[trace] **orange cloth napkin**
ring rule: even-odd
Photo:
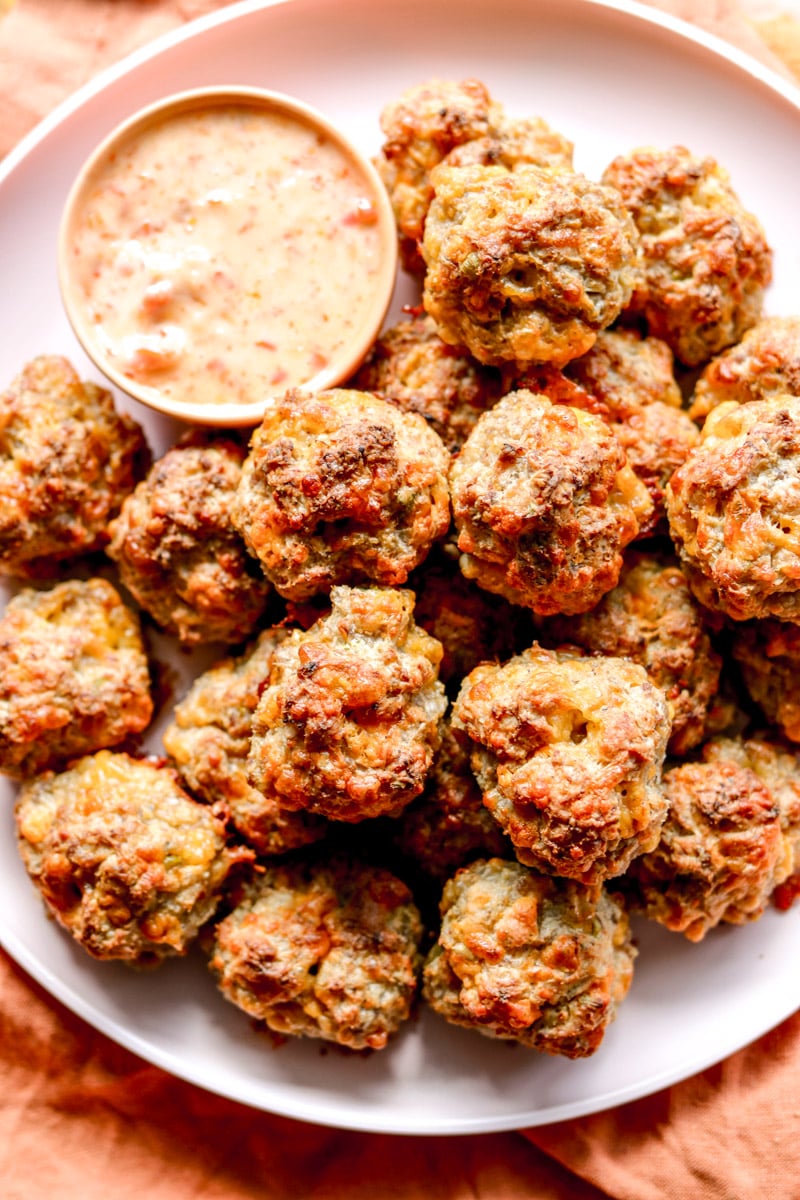
[[[420,1200],[700,1200],[798,1200],[800,1196],[800,1014],[721,1064],[649,1098],[582,1119],[525,1131],[470,1137],[405,1138],[330,1130],[266,1114],[219,1098],[169,1076],[106,1039],[51,998],[0,951],[0,1200],[195,1200]],[[0,156],[56,104],[112,60],[187,20],[223,6],[225,0],[18,0],[0,21]],[[800,58],[800,29],[788,19],[772,53],[739,6],[722,0],[654,0],[655,5],[722,35],[785,74]]]

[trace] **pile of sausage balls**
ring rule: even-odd
[[[635,954],[629,915],[642,914],[696,943],[722,922],[742,924],[794,899],[800,867],[800,318],[762,316],[772,256],[759,220],[744,209],[723,166],[682,147],[643,147],[613,160],[597,182],[572,169],[572,145],[540,118],[512,119],[479,81],[432,80],[410,89],[384,109],[378,167],[395,209],[403,266],[419,283],[419,305],[383,333],[346,387],[278,396],[254,432],[190,431],[154,463],[139,426],[62,358],[44,355],[25,367],[0,399],[0,570],[16,587],[0,623],[0,770],[19,782],[16,816],[20,854],[51,915],[93,956],[145,967],[197,945],[226,998],[279,1035],[308,1035],[358,1050],[382,1048],[423,999],[446,1021],[558,1056],[593,1054],[631,983]],[[159,756],[143,748],[159,702],[153,630],[184,647],[213,646],[216,661],[173,703]]]

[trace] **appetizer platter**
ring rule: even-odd
[[[758,638],[730,635],[761,620],[796,626],[795,589],[760,562],[765,537],[789,538],[793,491],[722,580],[691,537],[698,523],[715,538],[714,477],[758,420],[772,495],[794,450],[784,426],[800,419],[798,384],[727,411],[734,365],[696,383],[704,367],[764,319],[800,317],[795,205],[800,92],[732,48],[634,2],[479,0],[455,17],[449,0],[413,0],[398,14],[362,0],[245,0],[158,41],[105,73],[54,112],[0,165],[1,382],[29,439],[48,436],[68,402],[76,411],[44,495],[66,493],[105,456],[104,488],[92,483],[85,545],[64,537],[30,513],[5,540],[4,647],[24,688],[82,633],[81,664],[113,642],[113,666],[81,680],[67,726],[48,711],[37,737],[19,738],[10,686],[0,796],[0,945],[60,1002],[141,1057],[214,1092],[268,1111],[345,1128],[431,1135],[519,1128],[589,1113],[648,1094],[718,1061],[791,1015],[800,1000],[796,955],[800,907],[785,890],[797,869],[800,809],[793,773],[798,732],[766,672]],[[217,87],[284,94],[317,112],[376,165],[395,210],[401,264],[383,328],[395,331],[353,378],[317,400],[275,390],[250,442],[252,420],[189,422],[132,398],[118,372],[109,384],[71,328],[58,284],[59,234],[67,197],[84,162],[120,123],[170,94]],[[654,268],[644,288],[640,252],[663,216],[654,179],[680,180],[717,214],[712,254],[733,256],[735,288],[716,323],[704,315],[705,293],[666,320]],[[546,522],[551,563],[546,585],[522,546],[497,535],[523,452],[539,477],[589,477],[562,524]],[[425,822],[396,835],[404,813],[434,777],[463,797],[477,785],[494,820],[461,864],[425,859],[436,841]],[[471,352],[469,404],[449,410],[382,396],[407,346],[438,365],[445,343]],[[664,602],[679,630],[660,662],[637,660],[616,629],[611,593]],[[686,828],[697,834],[701,859],[716,855],[714,819],[735,795],[748,822],[745,840],[725,845],[719,885],[669,887]],[[200,562],[214,620],[168,602],[175,580],[158,547],[177,511],[206,531],[174,552],[190,574],[200,542],[222,571]],[[538,203],[560,230],[536,264],[518,259],[499,282],[480,255]],[[340,959],[321,953],[329,1007],[295,1001],[295,959],[313,942],[305,913],[322,909]],[[75,903],[102,822],[122,830],[125,887]],[[498,288],[524,310],[533,271],[550,272],[573,306],[567,316],[547,292],[533,322],[485,321]],[[416,125],[457,110],[459,137],[432,163],[435,199],[414,173]],[[447,637],[464,614],[436,573],[443,564],[478,595],[480,648]],[[615,408],[603,357],[658,383],[659,401]],[[243,737],[230,713],[246,713],[249,784],[222,782],[209,765],[230,753],[207,736]],[[327,778],[330,725],[364,709],[370,714],[340,738],[359,761],[345,790]],[[336,484],[356,446],[373,473],[361,508],[337,509]],[[354,867],[380,841],[425,877],[421,917],[408,886],[383,865]],[[171,899],[135,923],[127,902],[154,878]],[[682,567],[635,544],[666,532],[667,508]],[[474,952],[483,959],[476,1002],[453,983]],[[778,739],[743,741],[743,709],[759,711]],[[156,380],[166,360],[151,338],[137,342],[137,363]],[[697,450],[703,418],[721,446],[722,465],[708,467]],[[347,228],[370,227],[373,202],[347,196]],[[304,533],[307,510],[338,527],[322,546]],[[111,583],[146,614],[144,648]],[[764,493],[757,470],[741,484],[741,503],[755,512]],[[277,492],[296,517],[277,533],[267,514]],[[751,695],[736,696],[719,648],[735,658]],[[438,942],[428,891],[447,880]],[[693,647],[678,683],[667,673],[679,642]],[[381,535],[362,533],[381,481]],[[149,314],[175,302],[157,281],[146,294]],[[529,972],[545,1001],[517,991],[513,971]],[[601,760],[603,826],[588,807]],[[281,812],[254,810],[253,794],[282,796]],[[545,792],[551,810],[571,804],[569,820],[539,818]],[[540,913],[557,934],[525,942]],[[554,693],[559,703],[531,716],[529,699]],[[235,490],[231,523],[215,520]],[[500,506],[496,528],[477,514]],[[637,216],[638,188],[654,207]],[[710,795],[700,820],[691,797]],[[83,550],[106,555],[75,567]],[[582,796],[561,794],[579,776]]]

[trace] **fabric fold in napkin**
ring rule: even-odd
[[[0,951],[0,1200],[201,1200],[488,1200],[798,1200],[800,1196],[800,1014],[720,1064],[653,1096],[585,1118],[524,1131],[460,1137],[410,1138],[327,1129],[257,1111],[185,1083],[120,1047],[64,1008]],[[15,0],[0,0],[0,156],[6,153],[53,107],[103,68],[162,33],[225,6],[225,0]],[[720,35],[787,76],[790,63],[800,63],[800,27],[788,15],[770,51],[744,7],[722,0],[653,0],[653,5]]]

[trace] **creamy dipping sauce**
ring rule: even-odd
[[[289,111],[230,101],[213,106],[178,110],[141,129],[135,128],[94,162],[69,226],[68,269],[92,337],[108,362],[125,379],[134,381],[142,394],[193,405],[256,404],[270,394],[322,378],[334,359],[374,317],[386,254],[375,190],[357,159],[327,133]]]

